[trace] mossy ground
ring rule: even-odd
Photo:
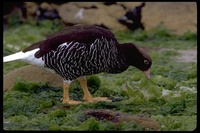
[[[3,126],[4,130],[99,130],[108,131],[113,130],[117,131],[134,130],[144,130],[140,126],[133,122],[129,123],[122,123],[117,126],[110,122],[105,120],[97,120],[92,117],[87,119],[82,111],[89,109],[110,109],[124,113],[133,114],[142,114],[147,115],[162,124],[161,131],[190,131],[195,129],[197,125],[197,63],[193,62],[177,62],[175,57],[178,56],[177,50],[182,49],[197,49],[197,34],[188,32],[181,35],[176,35],[161,25],[160,25],[148,31],[125,31],[123,32],[113,31],[119,42],[133,42],[144,47],[149,49],[149,53],[153,59],[153,63],[151,71],[151,80],[146,80],[143,73],[133,67],[129,67],[127,71],[116,75],[103,73],[91,76],[87,78],[90,91],[93,96],[104,96],[108,97],[114,102],[104,102],[86,103],[75,105],[68,105],[60,103],[60,98],[62,98],[62,89],[51,86],[45,83],[41,84],[32,83],[21,79],[18,80],[12,90],[3,93]],[[55,30],[51,21],[44,21],[37,25],[33,24],[25,24],[12,28],[6,29],[3,34],[4,46],[4,56],[18,51],[35,42],[45,38],[48,35],[63,28],[59,24]],[[71,84],[70,93],[70,98],[77,100],[82,100],[83,94],[78,81]],[[3,73],[5,74],[12,70],[28,64],[17,62],[4,63]],[[59,23],[57,21],[53,23]]]

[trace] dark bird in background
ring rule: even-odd
[[[20,52],[7,56],[3,58],[4,62],[13,61],[18,59],[43,68],[48,69],[58,74],[63,77],[63,88],[64,90],[63,103],[74,104],[80,103],[82,101],[75,101],[70,99],[69,94],[69,86],[71,82],[77,79],[80,81],[81,86],[83,90],[84,95],[83,99],[88,102],[99,101],[110,101],[105,97],[99,97],[93,98],[88,90],[87,86],[87,82],[85,76],[99,73],[103,72],[107,73],[114,74],[120,73],[126,70],[129,66],[133,66],[144,72],[147,78],[150,78],[150,69],[152,62],[151,57],[140,47],[132,43],[119,44],[114,34],[107,29],[100,27],[92,25],[93,26],[85,25],[77,25],[65,29],[46,38],[46,39],[31,45]]]
[[[142,4],[136,7],[132,10],[127,11],[127,13],[123,16],[118,19],[118,20],[121,24],[126,25],[128,29],[133,30],[137,30],[135,29],[142,28],[140,29],[144,30],[144,27],[141,21],[142,16],[141,15],[142,8],[145,6],[145,3],[142,3]]]

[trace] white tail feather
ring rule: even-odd
[[[42,66],[43,68],[44,64],[44,60],[43,62],[42,57],[38,58],[37,58],[34,56],[35,52],[39,50],[39,48],[29,51],[25,52],[25,53],[21,51],[22,52],[18,52],[14,54],[10,55],[7,56],[3,58],[4,62],[7,62],[16,60],[20,60],[28,63],[34,65],[38,66]]]
[[[14,54],[6,56],[7,57],[3,57],[3,61],[6,62],[17,60],[22,59],[23,58],[23,54],[22,51],[20,52],[18,52]]]

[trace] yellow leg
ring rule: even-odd
[[[62,101],[63,103],[74,104],[78,104],[82,102],[80,101],[78,101],[70,100],[69,93],[69,88],[70,84],[66,82],[63,82],[63,97]]]
[[[107,101],[111,102],[111,100],[108,100],[107,97],[99,97],[93,98],[90,93],[87,86],[87,82],[85,78],[84,77],[80,77],[79,80],[80,83],[84,94],[83,100],[90,102],[97,101]]]

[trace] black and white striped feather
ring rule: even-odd
[[[56,50],[53,50],[41,57],[44,61],[45,65],[44,66],[46,67],[54,70],[61,75],[66,80],[73,80],[81,76],[86,75],[90,75],[99,73],[103,72],[112,73],[118,73],[123,71],[128,68],[128,66],[125,62],[125,57],[119,53],[116,46],[115,45],[114,41],[110,40],[110,41],[102,37],[103,38],[98,38],[91,44],[90,45],[82,43],[76,42],[67,42],[60,45],[58,47]]]

